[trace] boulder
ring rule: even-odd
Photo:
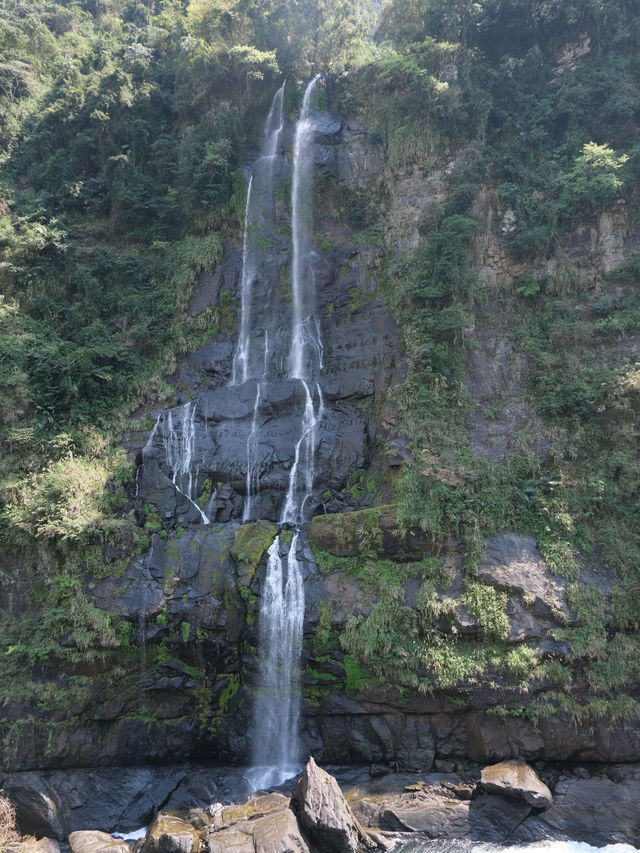
[[[58,842],[50,838],[41,838],[40,840],[34,841],[29,840],[28,848],[24,847],[22,849],[27,851],[27,853],[60,853],[61,849]]]
[[[310,757],[304,773],[298,782],[294,796],[297,803],[300,823],[311,839],[319,848],[334,851],[338,853],[356,853],[358,846],[358,835],[354,817],[343,795],[335,778],[317,766],[314,759]]]
[[[36,773],[28,773],[17,774],[3,782],[3,794],[9,798],[15,808],[17,828],[24,834],[63,840],[66,835],[63,815],[59,799],[43,777]]]
[[[290,800],[277,792],[263,795],[255,795],[242,805],[213,808],[213,824],[209,829],[208,847],[209,853],[310,853],[300,831],[295,816],[289,807]]]
[[[371,817],[383,828],[394,831],[423,833],[430,838],[466,838],[498,843],[506,841],[512,833],[531,813],[531,807],[524,803],[506,801],[500,797],[489,795],[479,796],[472,800],[461,800],[442,791],[428,788],[420,792],[383,799]]]
[[[69,842],[71,853],[130,853],[130,848],[129,844],[122,840],[115,838],[105,832],[90,830],[92,831],[80,831],[72,832],[69,836]]]
[[[148,831],[141,853],[197,853],[200,847],[200,839],[198,830],[189,823],[171,814],[160,813]]]
[[[541,809],[549,808],[552,802],[552,795],[549,789],[526,762],[517,760],[508,760],[484,768],[481,777],[481,782],[486,792],[501,794],[510,798],[522,800],[534,808]]]

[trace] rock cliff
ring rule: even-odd
[[[613,728],[590,673],[581,665],[575,644],[592,615],[585,615],[584,592],[607,614],[615,595],[616,577],[597,552],[577,555],[571,577],[543,554],[534,531],[502,529],[482,540],[473,573],[467,568],[471,544],[464,536],[444,538],[398,519],[394,491],[400,468],[416,458],[394,390],[407,376],[405,344],[382,286],[383,242],[349,213],[351,201],[375,196],[388,245],[408,251],[418,244],[421,218],[432,205],[447,201],[446,175],[456,164],[419,162],[396,172],[386,167],[381,146],[360,124],[332,113],[319,114],[314,146],[316,209],[314,258],[324,349],[321,385],[326,407],[320,430],[309,541],[300,547],[306,590],[303,743],[322,762],[378,763],[389,768],[429,770],[435,761],[526,759],[581,762],[640,762],[640,736],[633,708]],[[252,699],[256,682],[257,619],[267,550],[277,531],[278,512],[294,457],[304,399],[297,384],[282,375],[265,384],[258,412],[260,488],[249,523],[241,524],[246,482],[247,442],[254,417],[255,383],[230,388],[235,335],[219,334],[182,360],[171,378],[172,405],[150,413],[156,426],[125,435],[124,443],[138,470],[126,509],[137,525],[151,531],[150,549],[132,558],[119,574],[85,575],[86,594],[99,610],[115,614],[128,630],[129,647],[61,671],[57,676],[66,706],[27,708],[19,699],[3,708],[1,752],[4,770],[177,761],[188,757],[242,763],[250,757]],[[543,461],[557,450],[558,435],[540,416],[526,380],[533,360],[510,334],[519,305],[500,288],[524,271],[494,224],[506,221],[493,187],[485,185],[474,205],[479,228],[469,254],[481,280],[481,294],[463,331],[466,360],[463,383],[471,405],[464,421],[473,457],[496,462],[521,453]],[[640,241],[638,229],[617,207],[569,233],[562,250],[575,270],[597,282],[631,255]],[[262,305],[262,326],[273,342],[283,339],[281,316],[291,300],[286,203],[280,199],[277,215],[281,234],[268,258],[269,301]],[[213,276],[202,275],[190,307],[193,315],[238,296],[241,266],[238,246],[229,245]],[[640,357],[640,337],[629,329],[600,347],[599,358],[615,367]],[[189,488],[177,481],[170,443],[190,447]],[[20,608],[19,560],[4,560],[5,591]],[[290,163],[281,156],[276,179],[283,188],[290,179]],[[75,696],[73,686],[78,675],[92,680],[88,692]],[[525,500],[555,486],[541,477]],[[558,256],[545,261],[548,276],[557,272]],[[635,681],[624,695],[640,699]],[[428,474],[431,464],[428,450],[420,462]],[[576,708],[583,709],[588,725],[580,724]],[[283,148],[291,147],[289,126]]]

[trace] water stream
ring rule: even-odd
[[[197,400],[188,402],[174,410],[170,409],[160,414],[143,450],[143,461],[149,457],[153,443],[157,436],[161,439],[165,455],[165,463],[171,471],[172,481],[177,491],[185,497],[198,512],[202,523],[209,524],[210,520],[197,502],[197,490],[200,467],[196,458],[196,416]]]
[[[299,550],[302,546],[301,529],[305,523],[307,504],[313,490],[318,429],[323,412],[323,402],[318,379],[322,365],[322,347],[319,324],[315,316],[315,285],[312,267],[313,120],[310,105],[318,78],[314,78],[306,88],[300,117],[296,124],[294,141],[291,208],[292,249],[292,312],[290,332],[289,379],[299,381],[304,401],[300,430],[279,523],[292,527],[288,551],[284,535],[278,535],[270,547],[259,618],[259,636],[260,668],[258,690],[254,708],[255,746],[250,780],[255,788],[279,784],[297,771],[299,756],[298,730],[300,699],[300,659],[304,613],[304,587]],[[246,517],[251,517],[249,507],[257,485],[257,478],[251,472],[257,458],[255,429],[252,428],[248,443]],[[262,378],[258,383],[254,425],[264,383],[268,373],[268,339],[265,335],[265,355]]]

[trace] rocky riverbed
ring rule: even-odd
[[[332,768],[333,775],[318,767],[312,757],[303,773],[277,789],[247,793],[248,783],[242,769],[181,766],[166,768],[118,768],[14,774],[2,780],[3,792],[14,804],[20,830],[39,839],[35,848],[42,853],[224,853],[355,853],[359,850],[389,850],[434,839],[516,844],[549,840],[577,840],[596,846],[623,842],[640,848],[640,767],[634,765],[571,767],[540,764],[536,769],[522,761],[508,761],[483,767],[469,763],[422,775],[385,772],[388,768]]]

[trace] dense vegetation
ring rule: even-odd
[[[421,525],[437,543],[461,534],[467,542],[467,570],[471,579],[485,536],[507,529],[534,535],[550,568],[574,580],[569,597],[581,625],[558,633],[570,641],[572,673],[555,665],[544,671],[529,660],[527,680],[546,679],[548,698],[516,710],[534,716],[556,706],[579,717],[587,713],[636,714],[634,659],[639,651],[637,614],[640,585],[638,399],[639,367],[625,338],[636,333],[640,322],[637,255],[604,273],[591,268],[567,247],[618,211],[618,228],[632,227],[637,217],[640,101],[637,84],[640,66],[633,47],[640,22],[630,3],[462,2],[394,2],[384,7],[377,33],[382,53],[348,78],[341,98],[385,143],[390,171],[408,162],[419,162],[425,171],[440,171],[447,184],[447,200],[424,208],[419,246],[410,254],[388,254],[386,296],[404,325],[410,375],[393,396],[402,413],[416,461],[398,483],[399,517],[406,526]],[[525,392],[542,423],[523,428],[504,462],[478,457],[468,438],[472,399],[464,378],[476,327],[493,325],[529,363]],[[352,626],[343,641],[375,674],[390,673],[402,683],[416,687],[417,662],[402,676],[392,662],[421,660],[444,687],[451,675],[462,676],[468,649],[449,638],[447,665],[437,659],[441,635],[416,652],[414,637],[426,637],[443,619],[427,608],[425,625],[406,626],[399,602],[383,595],[376,613]],[[490,287],[478,276],[478,232],[482,226],[502,248],[512,273]],[[602,562],[618,579],[609,605],[598,588],[579,581],[580,565]],[[594,700],[584,708],[571,698],[572,676],[583,675]],[[481,197],[495,192],[500,219],[493,226],[482,218]],[[497,395],[485,418],[501,419],[506,402]],[[548,452],[535,454],[536,429],[548,439]],[[482,646],[473,647],[472,653],[476,674]],[[456,159],[446,172],[441,168],[454,154]],[[506,665],[506,652],[496,658]]]
[[[378,241],[385,257],[384,293],[404,328],[409,377],[395,393],[415,460],[396,485],[401,523],[423,526],[437,543],[459,533],[467,539],[470,577],[485,536],[505,528],[534,534],[550,566],[575,580],[585,559],[602,560],[618,577],[610,606],[578,582],[571,592],[583,625],[567,630],[576,669],[584,673],[596,696],[612,696],[628,716],[636,708],[625,692],[636,676],[640,598],[640,460],[637,437],[640,374],[617,343],[638,329],[640,261],[634,256],[604,275],[575,263],[566,250],[570,236],[616,209],[635,222],[640,174],[640,13],[629,0],[393,0],[382,7],[341,0],[249,4],[227,0],[151,0],[63,2],[3,0],[0,28],[0,286],[0,430],[0,541],[7,552],[22,549],[36,572],[28,598],[34,616],[3,622],[7,675],[17,679],[26,665],[123,655],[130,630],[93,606],[80,578],[85,572],[118,574],[130,555],[147,547],[149,530],[127,511],[126,495],[134,473],[119,440],[137,406],[172,393],[163,380],[178,356],[216,333],[234,331],[235,309],[230,295],[196,319],[186,310],[200,271],[212,269],[226,239],[238,239],[244,195],[243,162],[277,82],[333,70],[337,108],[361,118],[386,155],[386,172],[375,197],[343,200],[350,223]],[[464,382],[471,328],[493,313],[496,299],[513,349],[528,357],[527,396],[546,427],[550,451],[540,460],[525,430],[505,462],[477,458],[470,445],[466,422],[471,403]],[[380,601],[366,623],[350,624],[342,641],[351,658],[378,675],[396,670],[400,634],[414,641],[410,654],[452,678],[476,673],[502,652],[500,618],[469,657],[452,660],[451,645],[434,626],[440,618],[427,566],[424,597],[413,615],[400,612],[390,583],[379,581]],[[414,163],[446,182],[446,201],[425,208],[416,250],[401,254],[384,239],[384,210],[396,169]],[[488,294],[471,261],[479,229],[490,227],[504,247],[514,274]],[[478,222],[476,202],[488,190],[496,193],[502,220],[493,226]],[[499,604],[470,582],[469,605],[494,616]],[[535,665],[525,649],[503,667],[518,679]],[[67,686],[72,693],[91,690],[87,678],[75,674]],[[398,676],[405,686],[416,687],[415,665]],[[566,689],[571,676],[557,670],[546,676]],[[42,703],[53,701],[47,681],[38,686]],[[287,109],[294,113],[298,92],[289,85]]]

